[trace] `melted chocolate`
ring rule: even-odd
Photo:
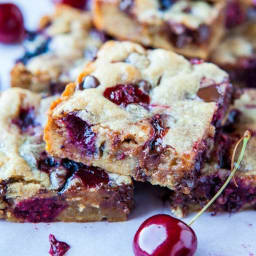
[[[151,137],[148,142],[147,141],[143,147],[143,156],[142,156],[144,164],[147,169],[150,169],[158,165],[161,158],[161,154],[162,154],[165,148],[162,144],[162,139],[166,134],[168,132],[169,128],[165,126],[164,120],[165,116],[157,114],[153,117],[152,118],[150,124],[151,122],[152,128]],[[138,176],[141,171],[139,169],[136,175]]]
[[[204,24],[200,25],[198,29],[196,30],[191,30],[191,29],[184,26],[185,25],[169,22],[164,26],[163,33],[167,34],[170,41],[178,48],[182,48],[189,44],[193,44],[200,45],[205,43],[209,40],[211,31],[210,30],[209,26],[208,26]]]
[[[53,158],[55,157],[49,156],[45,151],[41,153],[39,159],[37,161],[37,168],[41,171],[48,173],[49,173],[51,169],[58,166],[59,165],[57,161]]]

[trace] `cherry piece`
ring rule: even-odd
[[[245,21],[245,13],[241,5],[238,0],[232,0],[234,1],[229,1],[226,8],[226,27],[228,28],[232,28],[237,26],[241,24]]]
[[[14,4],[7,3],[4,3],[0,4],[0,43],[3,43],[8,44],[20,42],[23,38],[25,34],[23,16],[19,8]]]
[[[53,234],[50,234],[49,237],[50,247],[49,254],[52,256],[64,256],[66,252],[70,249],[70,247],[67,243],[60,241],[57,240]]]
[[[151,217],[142,223],[135,235],[133,243],[133,249],[135,256],[193,256],[197,248],[197,238],[194,232],[188,225],[181,221],[168,215],[163,214],[159,214]]]
[[[52,1],[56,4],[65,4],[73,7],[79,9],[87,9],[87,4],[88,0],[54,0]]]
[[[83,184],[86,188],[90,188],[95,187],[101,184],[107,184],[109,181],[109,177],[107,173],[103,170],[99,168],[91,166],[91,167],[83,165],[78,171],[74,173],[74,177],[76,177],[80,179],[83,183]]]
[[[147,105],[150,103],[150,99],[148,95],[146,94],[141,90],[140,90],[136,84],[119,84],[115,86],[108,88],[104,91],[104,97],[116,104],[125,107],[130,104],[139,104],[143,106]]]
[[[83,153],[84,153],[88,156],[92,156],[95,153],[96,149],[95,145],[96,135],[91,129],[91,125],[74,114],[70,114],[63,118],[63,121],[66,126],[70,138],[70,142],[77,147],[79,147]]]

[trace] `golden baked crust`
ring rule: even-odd
[[[158,48],[163,48],[168,50],[172,50],[188,57],[192,57],[207,58],[212,50],[216,47],[224,33],[225,22],[224,21],[226,1],[222,1],[212,4],[202,1],[178,1],[165,10],[160,10],[161,7],[158,1],[150,0],[138,0],[130,1],[131,5],[125,6],[126,1],[116,0],[95,0],[93,8],[93,18],[97,28],[106,32],[120,40],[129,40],[137,42],[143,45]]]
[[[224,116],[229,102],[231,89],[226,73],[212,64],[206,63],[192,64],[183,57],[163,49],[147,50],[135,43],[110,41],[103,45],[99,52],[96,60],[87,66],[76,82],[68,85],[61,97],[52,104],[44,135],[46,143],[46,149],[49,153],[62,158],[66,157],[86,164],[107,168],[108,172],[130,175],[138,180],[147,180],[154,184],[159,184],[176,190],[181,184],[182,179],[192,180],[205,154],[214,142],[215,128]],[[81,89],[82,85],[91,87],[92,83],[97,88]],[[119,92],[123,101],[119,102]],[[188,189],[186,184],[183,189]],[[138,100],[137,96],[143,98]],[[126,100],[131,101],[126,104]]]
[[[13,87],[22,87],[37,92],[46,91],[50,89],[54,90],[56,84],[64,89],[66,84],[73,80],[82,70],[85,64],[94,58],[97,50],[103,43],[106,38],[104,34],[94,29],[92,22],[91,14],[86,12],[63,5],[57,5],[54,14],[50,16],[46,16],[42,18],[37,32],[31,34],[25,42],[25,53],[23,57],[19,59],[17,64],[13,68],[11,74],[11,83]]]
[[[46,112],[49,106],[56,96],[44,98],[41,95],[33,93],[27,90],[18,88],[13,88],[3,92],[0,97],[0,199],[0,217],[9,221],[26,222],[36,222],[69,221],[75,222],[96,221],[106,219],[109,221],[118,221],[125,220],[131,209],[133,204],[132,197],[132,182],[129,177],[112,174],[108,174],[102,169],[90,167],[65,159],[58,159],[46,154],[45,149],[45,144],[43,140],[43,126],[46,120]]]

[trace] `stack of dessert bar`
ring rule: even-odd
[[[19,88],[11,88],[2,93],[0,97],[0,139],[1,143],[0,162],[0,218],[20,222],[48,222],[57,221],[78,222],[106,220],[111,221],[120,221],[125,220],[133,207],[133,186],[131,178],[127,176],[107,173],[105,169],[86,165],[66,158],[56,158],[46,152],[43,137],[43,128],[47,119],[46,113],[51,103],[56,100],[65,86],[85,63],[93,59],[98,48],[105,40],[105,35],[93,28],[90,13],[80,11],[64,6],[58,6],[53,17],[44,17],[41,22],[45,27],[34,33],[29,34],[25,47],[26,51],[24,56],[19,59],[12,72],[12,85]]]
[[[236,212],[242,209],[251,208],[256,208],[256,177],[255,173],[256,167],[256,89],[243,89],[237,96],[233,105],[230,109],[227,121],[223,128],[222,132],[219,136],[209,159],[204,165],[197,180],[195,185],[189,194],[185,195],[179,192],[172,192],[171,197],[171,207],[174,213],[179,216],[185,216],[188,212],[199,210],[215,195],[229,175],[233,150],[237,142],[243,135],[246,130],[251,131],[252,137],[248,145],[243,161],[239,170],[236,174],[234,179],[228,186],[214,204],[212,205],[211,210],[216,213],[221,211],[230,212]]]
[[[133,180],[167,187],[170,191],[171,208],[175,214],[182,216],[203,206],[219,189],[230,172],[232,152],[236,143],[247,129],[256,135],[256,90],[243,87],[255,87],[256,60],[255,55],[256,39],[253,2],[238,0],[223,1],[181,0],[174,1],[140,0],[92,0],[92,12],[79,10],[63,5],[57,5],[54,15],[42,17],[38,31],[29,33],[24,45],[25,53],[17,62],[11,73],[12,88],[0,94],[0,144],[2,149],[0,153],[0,218],[22,222],[77,221],[94,221],[101,220],[116,221],[125,220],[133,207]],[[256,206],[255,150],[256,142],[254,135],[250,142],[240,169],[235,178],[212,207],[212,211],[233,211]]]
[[[106,173],[104,169],[86,165],[72,161],[66,158],[55,158],[45,152],[45,144],[43,140],[43,126],[46,120],[46,112],[50,104],[57,96],[42,97],[42,96],[21,88],[13,88],[2,93],[0,97],[0,120],[1,124],[0,129],[1,150],[0,155],[1,168],[0,177],[0,217],[10,221],[31,222],[72,221],[78,222],[85,221],[95,221],[105,219],[109,221],[116,221],[125,220],[132,206],[133,186],[130,177]]]

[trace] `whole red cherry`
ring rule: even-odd
[[[186,224],[180,220],[164,214],[160,214],[151,217],[145,220],[139,228],[135,235],[133,243],[133,249],[135,256],[193,256],[197,248],[197,238],[194,231]]]
[[[52,1],[56,4],[65,4],[78,9],[87,9],[88,0],[54,0]]]
[[[1,3],[0,6],[0,43],[3,43],[8,44],[20,42],[24,37],[25,33],[23,16],[20,10],[15,4],[7,3]]]

